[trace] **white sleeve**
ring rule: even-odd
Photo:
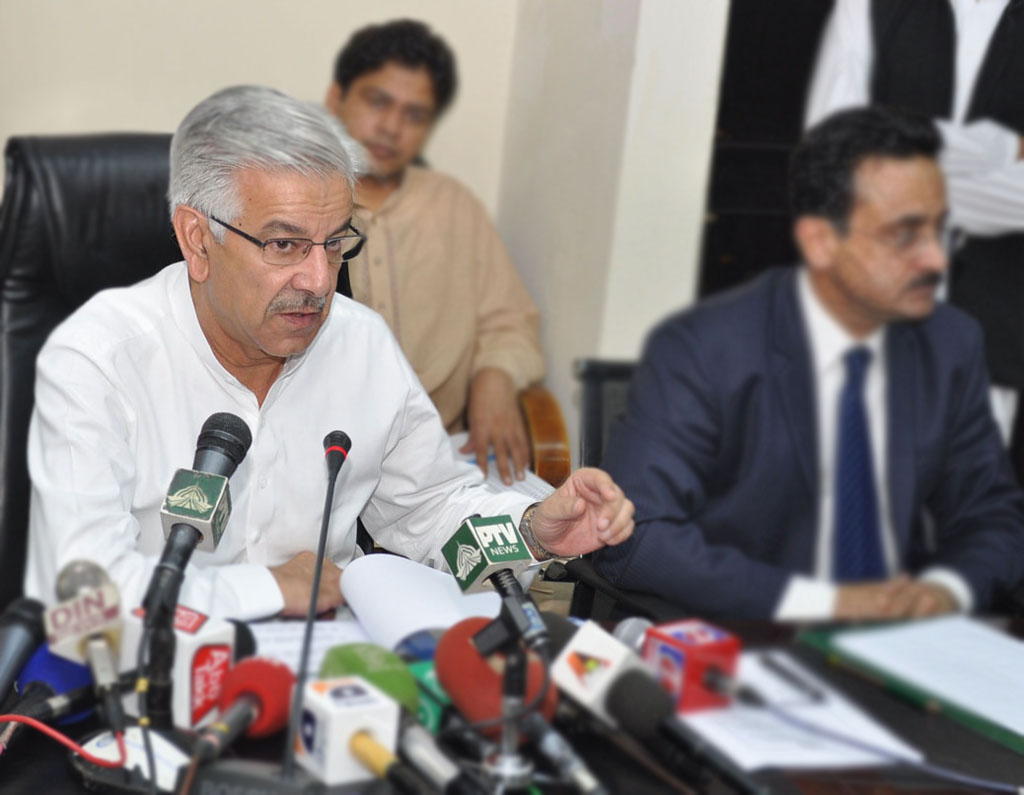
[[[1024,161],[1018,159],[1020,135],[989,121],[979,121],[966,126],[940,125],[945,142],[942,161],[946,176],[951,225],[974,235],[989,236],[1024,231]]]
[[[63,566],[75,559],[89,559],[101,566],[119,588],[124,610],[140,605],[160,554],[145,554],[139,549],[140,525],[132,513],[138,458],[131,444],[134,413],[115,382],[95,363],[76,349],[50,341],[38,358],[34,409],[29,431],[28,456],[32,485],[25,592],[48,603],[54,603],[56,578]],[[179,602],[211,615],[249,619],[277,613],[283,605],[283,598],[269,569],[249,563],[205,568],[188,565]]]
[[[870,0],[838,0],[822,36],[804,114],[805,127],[810,127],[835,110],[869,104],[870,84],[871,67],[874,55],[870,24]]]
[[[838,591],[837,586],[833,583],[794,574],[790,579],[774,614],[774,621],[821,621],[833,618]]]
[[[396,345],[391,362],[378,362],[378,367],[397,367],[400,371],[395,382],[404,384],[407,391],[404,410],[396,420],[382,466],[380,481],[363,513],[363,519],[370,533],[381,546],[435,568],[446,569],[441,549],[465,519],[472,515],[491,516],[506,514],[518,525],[525,510],[534,500],[517,492],[493,490],[484,483],[478,466],[455,459],[450,440],[435,407]]]

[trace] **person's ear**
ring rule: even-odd
[[[206,216],[194,209],[183,204],[175,208],[172,221],[175,233],[179,246],[187,264],[190,278],[198,282],[204,282],[209,274],[209,261],[207,247],[211,234]]]
[[[821,270],[828,268],[836,258],[836,254],[840,241],[840,234],[832,222],[824,217],[804,215],[798,218],[794,227],[794,236],[797,246],[801,253],[804,261],[810,268]]]

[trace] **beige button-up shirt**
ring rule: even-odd
[[[453,178],[429,169],[408,167],[401,185],[375,213],[357,207],[356,226],[368,236],[363,252],[349,264],[353,297],[382,315],[439,412],[449,433],[463,430],[470,380],[480,368],[497,367],[510,374],[518,390],[543,377],[543,360],[539,339],[539,315],[481,202]]]

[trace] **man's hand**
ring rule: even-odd
[[[548,551],[559,556],[573,556],[585,554],[606,545],[614,545],[626,540],[632,534],[634,506],[606,472],[592,468],[583,468],[576,471],[552,494],[538,505],[533,515],[531,528],[539,543]]]
[[[286,616],[305,616],[308,610],[315,567],[316,556],[312,552],[303,551],[284,564],[269,569],[275,578],[284,598],[284,607],[279,615]],[[316,612],[319,614],[339,606],[345,602],[340,590],[341,569],[328,560],[324,560],[318,593]]]
[[[868,620],[914,618],[936,615],[956,611],[957,604],[952,594],[944,587],[935,583],[915,581],[903,574],[886,581],[839,586],[835,610],[835,618],[843,620]]]
[[[459,451],[463,453],[475,452],[478,465],[486,476],[488,469],[488,450],[493,447],[497,467],[502,480],[507,485],[511,485],[513,470],[517,479],[522,480],[529,460],[529,448],[526,431],[517,400],[516,391],[511,376],[504,371],[496,368],[483,368],[476,373],[470,386],[467,414],[469,437],[467,442]]]

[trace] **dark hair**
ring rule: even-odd
[[[828,218],[843,234],[854,203],[854,174],[864,159],[875,157],[905,159],[920,157],[935,159],[941,146],[941,138],[933,122],[925,116],[907,110],[874,106],[841,111],[829,116],[808,130],[790,160],[789,181],[790,204],[794,217],[813,215]]]
[[[415,20],[403,19],[365,27],[354,33],[338,54],[335,64],[334,79],[345,93],[356,78],[366,73],[376,71],[391,61],[412,69],[423,67],[429,72],[432,81],[437,115],[441,114],[452,101],[457,85],[455,57],[448,45],[425,25]]]

